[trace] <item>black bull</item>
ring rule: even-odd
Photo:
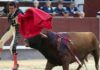
[[[69,70],[69,64],[74,62],[76,61],[75,59],[68,50],[67,47],[61,51],[58,51],[61,49],[57,49],[60,47],[56,44],[59,43],[61,43],[57,41],[58,36],[57,38],[56,34],[51,33],[53,32],[49,32],[47,33],[48,37],[49,38],[44,38],[40,35],[35,36],[37,37],[27,39],[28,42],[30,47],[36,49],[44,55],[47,60],[47,62],[45,70],[52,70],[53,67],[58,66],[58,65],[63,67],[63,70]],[[81,62],[82,61],[86,58],[86,57],[88,54],[92,54],[94,58],[96,70],[99,70],[99,63],[98,65],[99,61],[99,43],[95,35],[93,34],[95,33],[89,32],[69,32],[66,34],[68,38],[72,41],[74,46],[71,46],[70,44],[70,48],[73,48],[74,47],[75,52],[74,52],[77,56]],[[64,50],[64,54],[63,52]]]

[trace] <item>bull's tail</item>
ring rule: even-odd
[[[93,41],[93,45],[95,48],[92,53],[93,57],[94,57],[96,70],[99,70],[99,43],[96,37],[92,37],[94,38]]]

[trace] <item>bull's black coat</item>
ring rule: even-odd
[[[73,62],[75,62],[75,60],[69,52],[69,51],[66,50],[66,55],[60,54],[60,53],[57,48],[58,48],[58,47],[57,43],[55,34],[53,34],[55,37],[51,36],[50,37],[47,33],[48,37],[49,38],[42,38],[42,36],[40,35],[35,36],[37,37],[27,39],[31,48],[37,49],[39,51],[44,55],[47,60],[47,64],[45,70],[50,70],[55,66],[59,65],[63,66],[63,70],[69,70],[69,64]],[[99,58],[99,44],[97,39],[95,35],[93,34],[95,33],[89,32],[71,32],[67,33],[68,38],[73,42],[74,46],[68,45],[72,48],[76,48],[75,49],[76,52],[75,52],[77,56],[80,60],[81,61],[83,61],[85,57],[89,54],[92,54],[94,58],[95,62],[96,70],[99,70],[98,66]]]

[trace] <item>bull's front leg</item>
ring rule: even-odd
[[[69,70],[70,58],[69,56],[63,56],[62,59],[62,64],[63,70]]]
[[[53,64],[48,61],[47,62],[45,69],[46,70],[53,70],[51,69],[55,66]]]

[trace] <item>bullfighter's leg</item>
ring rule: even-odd
[[[0,42],[0,59],[1,59],[2,47],[3,45],[1,40]]]
[[[4,45],[12,36],[12,31],[14,30],[10,29],[9,31],[4,34],[0,40],[0,56],[2,52],[2,49]]]
[[[13,37],[10,45],[10,49],[11,55],[13,55],[13,51],[12,51],[15,39],[15,33],[13,33]]]
[[[45,70],[52,70],[52,68],[56,65],[54,65],[48,61],[47,62]]]
[[[17,56],[16,47],[18,44],[19,36],[16,34],[15,36],[14,43],[12,47],[13,60],[14,60],[13,70],[14,70],[18,69],[18,65],[19,67],[17,60]]]

